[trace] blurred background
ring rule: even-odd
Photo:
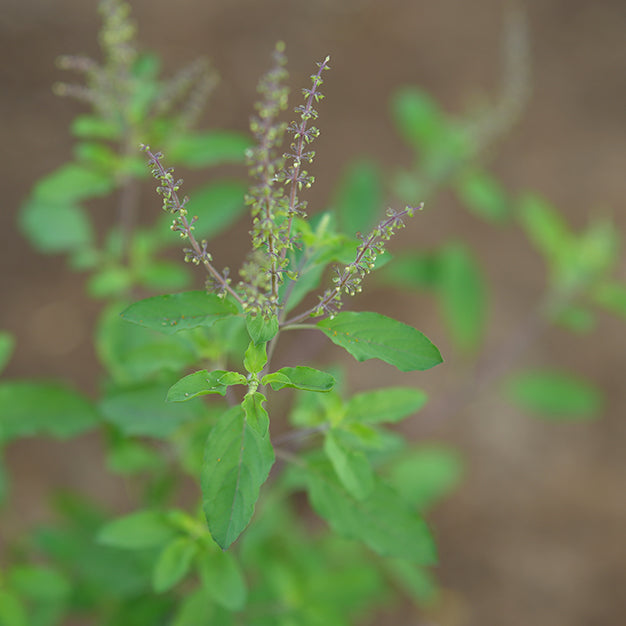
[[[625,372],[626,336],[619,321],[601,314],[596,332],[578,337],[553,329],[523,355],[521,365],[563,367],[587,377],[607,392],[606,412],[596,423],[553,424],[515,413],[492,392],[482,396],[460,410],[448,411],[442,401],[460,373],[430,298],[379,289],[363,296],[354,306],[378,310],[418,327],[440,347],[449,364],[425,373],[400,375],[371,361],[350,369],[349,382],[354,390],[391,383],[420,385],[431,392],[435,409],[403,427],[416,440],[442,441],[456,446],[467,463],[466,479],[454,495],[439,507],[431,521],[442,552],[437,574],[445,590],[444,602],[431,622],[445,626],[504,624],[508,626],[618,624],[626,613],[626,537]],[[293,92],[306,84],[316,62],[330,53],[332,71],[326,74],[314,165],[315,187],[308,196],[310,213],[325,207],[343,168],[351,159],[368,154],[389,169],[409,166],[412,154],[393,129],[389,113],[390,96],[399,87],[412,84],[428,92],[454,115],[496,96],[501,79],[502,36],[507,4],[496,0],[385,0],[202,0],[132,0],[141,47],[159,52],[167,75],[199,56],[207,56],[221,77],[202,126],[247,130],[258,77],[266,70],[275,41],[286,41]],[[70,120],[86,107],[51,94],[52,82],[68,78],[53,65],[57,55],[82,53],[100,59],[96,35],[100,24],[95,0],[1,0],[0,10],[0,124],[3,209],[0,213],[0,327],[16,334],[17,348],[6,373],[8,377],[59,377],[92,394],[98,386],[98,365],[90,338],[100,304],[84,298],[84,276],[68,272],[63,257],[36,255],[17,231],[14,215],[33,182],[71,157]],[[583,228],[590,216],[608,214],[625,234],[626,92],[626,4],[622,1],[544,0],[525,4],[530,30],[532,96],[518,123],[491,151],[489,168],[511,192],[535,190],[561,210],[574,228]],[[438,194],[392,245],[392,249],[424,249],[455,236],[473,245],[491,287],[490,330],[485,351],[494,350],[523,324],[544,289],[544,264],[517,229],[493,229],[460,210],[452,194]],[[15,482],[0,538],[46,518],[49,489],[66,485],[93,494],[114,508],[125,502],[117,481],[103,475],[99,441],[88,437],[66,444],[29,440],[12,445],[5,454]],[[221,265],[236,265],[247,244],[245,224],[224,237],[213,254]],[[142,219],[150,221],[161,205],[147,182],[142,197]],[[115,220],[103,204],[95,221],[106,225]],[[337,356],[329,345],[326,358]]]

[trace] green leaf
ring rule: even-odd
[[[378,313],[366,312],[340,312],[335,317],[322,320],[317,325],[335,344],[345,348],[358,362],[373,358],[378,358],[396,367],[401,371],[426,370],[442,362],[439,350],[420,332],[412,327]]]
[[[119,137],[119,129],[118,125],[111,121],[92,115],[83,114],[76,117],[73,121],[70,128],[72,134],[79,138],[96,139],[113,140]]]
[[[435,145],[440,138],[445,134],[446,120],[438,105],[429,95],[414,87],[405,87],[397,91],[393,96],[391,105],[393,121],[402,137],[408,141],[411,146],[419,150],[427,149]]]
[[[69,581],[61,574],[49,568],[45,567],[29,565],[22,565],[12,569],[10,573],[9,582],[11,587],[21,595],[33,600],[40,602],[55,602],[62,601],[69,596],[71,589]]]
[[[220,319],[238,313],[235,305],[215,294],[210,294],[203,291],[190,291],[181,293],[157,296],[142,300],[131,305],[120,314],[124,320],[167,334],[171,334],[181,330],[195,328],[200,326],[209,327]]]
[[[231,611],[239,611],[244,608],[247,597],[247,589],[245,580],[235,556],[230,552],[216,551],[209,554],[201,555],[198,562],[200,576],[204,591],[211,597],[213,601]]]
[[[189,193],[190,199],[186,207],[190,215],[199,217],[194,225],[196,238],[213,238],[224,231],[233,224],[246,209],[245,198],[247,187],[245,183],[235,180],[219,180],[208,184],[198,189],[194,189]],[[167,216],[168,231],[171,223],[171,217]]]
[[[108,390],[100,402],[99,407],[106,420],[115,425],[126,435],[143,435],[158,438],[165,438],[171,435],[184,423],[198,419],[203,415],[203,409],[201,405],[192,403],[174,404],[166,403],[165,396],[166,383],[154,382],[125,387],[113,388]]]
[[[209,372],[206,370],[200,370],[182,378],[169,388],[166,398],[168,402],[183,402],[202,395],[217,393],[224,396],[228,386],[237,384],[246,385],[247,383],[245,376],[236,372],[231,372],[223,370],[216,370]]]
[[[114,443],[107,456],[107,468],[112,472],[124,475],[130,475],[145,471],[156,471],[163,466],[163,456],[145,444],[128,438],[123,438]]]
[[[31,626],[24,607],[15,593],[4,588],[0,588],[0,626]]]
[[[384,566],[389,570],[395,584],[413,598],[420,607],[426,607],[433,606],[438,600],[440,596],[440,591],[433,576],[427,569],[417,566],[413,563],[404,559],[387,559]]]
[[[165,291],[185,288],[190,283],[190,278],[186,268],[181,266],[178,262],[152,260],[152,261],[138,271],[137,279],[140,284],[148,289]]]
[[[349,493],[327,472],[312,468],[307,474],[309,497],[313,508],[321,516],[326,519],[335,532],[348,538],[357,539],[363,542],[380,555],[402,557],[424,565],[436,563],[437,559],[434,541],[424,520],[415,512],[409,509],[405,502],[390,488],[383,483],[375,481],[372,491],[367,498],[360,500]]]
[[[245,163],[245,151],[251,146],[250,138],[245,134],[227,131],[209,131],[203,133],[198,131],[193,134],[179,134],[168,150],[168,157],[171,161],[192,167],[205,167],[228,163]]]
[[[266,343],[273,339],[278,332],[279,326],[277,315],[272,315],[267,321],[263,315],[258,314],[256,315],[246,315],[246,325],[248,333],[253,342],[257,345]]]
[[[102,298],[121,297],[129,290],[133,283],[133,277],[129,268],[122,266],[115,265],[107,267],[103,267],[90,276],[87,285],[87,290],[90,296],[97,298]]]
[[[82,208],[70,202],[54,201],[33,197],[24,204],[19,214],[19,228],[37,250],[46,253],[57,253],[77,250],[92,245],[93,241],[93,233],[91,225]]]
[[[269,427],[269,416],[262,403],[266,401],[266,397],[258,392],[245,395],[242,405],[247,423],[262,437],[266,437]]]
[[[167,515],[161,512],[148,510],[140,510],[111,521],[101,527],[97,535],[97,541],[102,544],[114,547],[133,550],[163,546],[175,537],[176,531],[168,522]]]
[[[335,382],[334,377],[326,372],[309,367],[301,366],[295,367],[285,367],[278,370],[263,377],[262,382],[263,385],[270,384],[273,390],[278,390],[287,387],[308,391],[321,392],[327,392],[334,388]]]
[[[187,367],[197,362],[199,357],[195,348],[186,333],[180,333],[176,335],[167,335],[125,322],[118,314],[124,305],[115,303],[106,308],[100,318],[96,333],[96,348],[99,359],[118,382],[129,383],[148,379],[161,372],[173,373],[177,374]]]
[[[595,288],[592,294],[592,298],[596,304],[613,314],[626,320],[626,285],[618,282],[609,281],[602,283]]]
[[[5,368],[9,361],[11,357],[14,348],[15,342],[13,336],[8,332],[4,331],[0,331],[0,372]]]
[[[204,510],[212,537],[221,548],[225,550],[235,541],[248,524],[252,516],[261,485],[265,482],[274,461],[274,453],[269,437],[262,437],[246,422],[243,409],[239,405],[224,413],[208,437],[201,477]]]
[[[555,323],[575,333],[586,333],[592,331],[595,326],[595,318],[592,312],[585,308],[571,305],[554,312],[553,320]]]
[[[529,371],[518,374],[511,378],[506,386],[507,397],[521,408],[539,416],[551,419],[588,419],[596,417],[603,407],[603,398],[601,392],[586,381],[578,377],[563,373],[550,371]]]
[[[528,194],[521,199],[519,210],[520,219],[528,237],[535,246],[548,260],[552,265],[559,262],[564,256],[568,255],[574,239],[562,217],[553,207],[542,198]]]
[[[56,204],[70,203],[93,197],[100,197],[109,194],[115,187],[115,181],[111,175],[74,163],[68,163],[38,181],[34,188],[33,196],[35,200],[45,201]]]
[[[0,383],[0,442],[5,442],[15,438],[42,435],[63,439],[74,437],[100,424],[100,418],[91,402],[82,395],[59,383],[49,382],[32,382],[20,380]]]
[[[427,396],[425,392],[415,388],[392,387],[356,394],[350,399],[347,405],[344,420],[349,421],[354,421],[365,424],[371,424],[385,422],[397,422],[419,411],[426,404]]]
[[[371,465],[363,452],[351,449],[340,439],[336,437],[333,431],[329,430],[325,435],[324,450],[344,488],[354,497],[358,500],[362,500],[371,494],[374,484],[374,476]]]
[[[178,537],[164,547],[154,567],[152,582],[153,588],[156,593],[161,593],[169,590],[182,580],[189,571],[192,561],[198,550],[198,546],[196,542],[187,537]]]
[[[484,335],[486,320],[486,290],[483,278],[476,262],[467,249],[461,244],[450,244],[443,249],[441,255],[440,301],[444,318],[454,340],[460,349],[467,353],[475,352],[478,348]]]
[[[336,192],[331,204],[338,217],[342,231],[351,236],[359,232],[368,233],[374,226],[383,208],[383,185],[380,169],[370,160],[360,160],[350,165],[343,174]]]
[[[412,253],[407,253],[401,254],[394,258],[393,263],[385,267],[381,272],[382,275],[387,282],[397,286],[415,289],[433,289],[438,287],[441,279],[441,259],[440,254],[431,252],[423,253]]]
[[[421,511],[425,511],[431,508],[456,488],[461,482],[463,475],[463,463],[457,451],[451,448],[431,445],[422,445],[412,450],[406,455],[393,462],[389,476],[390,482],[405,500]]]
[[[460,199],[472,213],[491,222],[505,222],[511,215],[512,210],[511,203],[505,191],[496,178],[483,171],[474,170],[465,173],[457,182],[456,189]]]
[[[267,357],[266,344],[264,343],[256,345],[254,341],[251,341],[245,353],[243,365],[247,371],[253,374],[257,374],[262,371],[267,361]]]

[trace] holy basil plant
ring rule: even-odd
[[[330,394],[336,386],[334,376],[305,362],[273,369],[272,356],[284,331],[321,334],[359,360],[378,359],[404,372],[429,369],[443,361],[438,350],[419,330],[378,313],[342,311],[342,297],[360,292],[364,277],[374,269],[387,241],[416,209],[392,210],[365,235],[351,236],[334,231],[327,215],[317,219],[315,228],[306,221],[306,203],[299,194],[313,184],[313,177],[303,168],[315,158],[310,146],[320,132],[311,122],[317,118],[316,104],[321,100],[322,75],[329,67],[329,56],[320,63],[309,88],[304,89],[304,103],[296,108],[299,118],[288,126],[277,118],[286,105],[283,45],[276,46],[273,68],[260,83],[261,100],[250,128],[257,144],[247,152],[253,184],[246,198],[252,214],[252,246],[236,281],[216,267],[206,241],[195,238],[196,223],[201,229],[200,218],[188,211],[189,198],[178,195],[182,182],[163,164],[164,156],[144,145],[165,211],[171,215],[171,229],[185,241],[185,260],[204,268],[208,274],[207,291],[193,291],[150,297],[128,306],[120,316],[126,321],[167,335],[184,334],[188,341],[205,342],[205,330],[241,322],[241,331],[248,336],[242,352],[226,354],[219,367],[198,369],[174,382],[165,396],[169,403],[201,402],[200,395],[224,398],[205,443],[200,478],[203,510],[212,539],[223,549],[231,547],[251,521],[262,486],[267,481],[277,456],[294,465],[309,494],[312,507],[340,534],[359,539],[380,554],[413,559],[422,565],[435,562],[434,542],[422,517],[376,474],[371,446],[381,446],[377,423],[401,419],[417,411],[425,400],[421,391],[402,389],[376,390],[377,416],[367,402],[357,411],[358,398],[314,425],[289,433],[291,442],[315,432],[323,439],[323,447],[304,450],[298,455],[272,438],[274,394],[289,389],[301,394]],[[333,285],[318,294],[314,304],[300,312],[292,312],[299,302],[317,289],[328,265],[333,265]],[[292,136],[288,150],[283,156],[281,145],[285,131]]]

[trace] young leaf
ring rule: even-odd
[[[294,388],[307,391],[328,392],[334,387],[335,381],[334,377],[326,372],[321,371],[313,368],[302,366],[295,367],[285,367],[267,375],[261,381],[263,385],[270,384],[273,390],[278,390],[286,387],[290,388]]]
[[[153,588],[156,593],[161,593],[170,589],[180,581],[189,571],[193,557],[195,556],[198,550],[198,544],[188,537],[178,537],[164,547],[154,567],[152,581]]]
[[[266,400],[265,396],[258,392],[251,394],[246,394],[242,403],[242,407],[245,414],[246,422],[262,437],[266,437],[269,427],[269,415],[262,405]]]
[[[225,550],[234,542],[245,528],[251,519],[261,486],[266,480],[274,461],[274,453],[269,437],[262,437],[246,422],[244,411],[240,406],[236,406],[222,415],[208,437],[201,477],[204,510],[212,537],[221,548]]]
[[[374,482],[374,476],[371,465],[363,452],[351,449],[342,441],[335,436],[331,429],[325,434],[324,450],[344,488],[359,501],[369,496],[373,488]]]
[[[334,198],[331,203],[338,217],[342,231],[350,236],[354,236],[358,232],[367,233],[374,227],[383,203],[383,187],[380,171],[376,164],[368,160],[361,160],[352,164],[343,175]]]
[[[235,305],[215,294],[210,294],[203,291],[191,291],[182,293],[156,296],[142,300],[131,305],[120,314],[124,320],[167,334],[171,334],[181,330],[195,328],[199,326],[210,327],[218,320],[238,313]]]
[[[247,371],[253,374],[257,374],[263,370],[263,368],[267,362],[267,357],[266,344],[264,343],[258,345],[253,341],[251,341],[245,353],[244,360],[244,366]]]
[[[179,134],[168,149],[168,156],[173,162],[192,167],[205,167],[228,163],[244,163],[246,150],[250,147],[250,139],[245,134],[226,131],[211,131],[203,133],[197,132],[190,134]]]
[[[255,344],[256,345],[267,343],[277,334],[279,327],[278,319],[276,315],[272,315],[269,320],[266,320],[263,315],[258,314],[256,315],[248,315],[246,318],[246,326],[250,337]]]
[[[0,372],[5,368],[11,357],[14,348],[15,342],[13,336],[9,333],[5,331],[0,331]]]
[[[167,394],[167,402],[183,402],[202,395],[217,393],[224,396],[228,386],[236,384],[247,385],[246,377],[236,372],[230,372],[223,370],[216,370],[209,372],[206,370],[200,370],[181,379],[171,386]]]
[[[440,300],[445,320],[453,338],[461,350],[468,353],[474,352],[479,346],[484,334],[486,318],[486,291],[484,281],[479,268],[476,262],[464,246],[457,244],[451,244],[442,251],[441,257]]]
[[[332,318],[323,319],[317,325],[335,344],[345,348],[358,362],[373,358],[378,358],[396,367],[402,371],[427,370],[443,362],[439,351],[421,332],[412,327],[378,313],[366,312],[340,312]]]
[[[97,537],[98,542],[105,545],[132,550],[157,547],[164,545],[175,537],[177,531],[168,523],[167,515],[161,512],[148,510],[140,510],[109,522],[100,528]]]
[[[506,388],[509,399],[523,409],[539,416],[551,419],[590,419],[596,417],[602,408],[603,400],[601,392],[584,380],[574,376],[558,372],[546,371],[531,371],[518,374],[508,381]]]
[[[375,481],[372,491],[366,499],[359,500],[345,490],[330,473],[317,468],[312,468],[307,472],[309,497],[314,510],[321,516],[326,519],[334,531],[344,536],[362,541],[380,555],[402,557],[424,565],[436,563],[437,559],[434,541],[424,520],[415,512],[410,510],[406,504],[391,488],[380,482]]]
[[[43,435],[63,439],[73,437],[94,427],[100,423],[100,417],[91,402],[80,394],[58,383],[33,382],[21,381],[10,381],[0,384],[0,442],[4,442],[20,437]]]
[[[347,405],[344,420],[349,421],[354,421],[364,424],[368,423],[372,424],[383,422],[397,422],[419,411],[426,404],[427,396],[425,392],[418,389],[397,387],[376,390],[357,394],[350,399]]]
[[[37,250],[46,253],[57,253],[71,251],[89,247],[93,242],[93,232],[91,224],[81,206],[69,202],[59,201],[51,201],[34,197],[30,199],[23,205],[19,214],[19,226],[21,231]]]
[[[244,608],[247,597],[247,591],[246,582],[236,559],[231,552],[217,551],[209,554],[207,553],[200,555],[198,562],[198,568],[204,591],[218,604],[231,611],[238,611]]]

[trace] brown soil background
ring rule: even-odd
[[[547,424],[513,412],[496,394],[487,394],[456,414],[429,412],[404,427],[416,439],[453,443],[467,459],[467,474],[463,486],[435,512],[432,521],[441,549],[439,576],[446,590],[441,610],[424,622],[407,606],[407,618],[379,617],[375,624],[437,624],[441,626],[590,626],[622,624],[626,614],[625,371],[626,335],[620,322],[601,314],[596,333],[578,338],[556,329],[530,348],[519,365],[561,366],[589,377],[607,391],[606,412],[596,424]],[[209,56],[222,78],[205,119],[206,125],[245,129],[259,76],[265,69],[275,40],[286,41],[293,88],[304,85],[315,61],[331,54],[333,71],[327,73],[314,172],[318,182],[309,197],[311,211],[325,205],[342,165],[365,152],[390,167],[408,164],[410,154],[393,131],[388,114],[389,96],[400,85],[415,84],[429,91],[449,112],[460,112],[483,95],[495,93],[499,81],[500,39],[505,4],[494,0],[387,1],[221,0],[135,0],[132,4],[142,46],[159,52],[169,73],[198,56]],[[0,5],[0,118],[2,193],[0,265],[0,327],[15,333],[19,345],[6,373],[7,377],[60,377],[92,393],[97,386],[98,367],[89,339],[99,304],[85,301],[83,276],[67,272],[62,258],[37,256],[15,230],[16,210],[34,181],[69,158],[72,146],[66,128],[82,105],[52,96],[50,84],[67,77],[53,67],[58,54],[82,52],[98,58],[96,3],[79,0],[1,0]],[[534,189],[563,210],[572,225],[582,229],[590,215],[607,212],[625,232],[624,193],[626,72],[626,6],[623,1],[545,0],[527,3],[532,38],[533,96],[523,118],[499,146],[491,168],[511,191]],[[543,291],[543,265],[518,232],[490,229],[460,210],[452,196],[443,193],[394,242],[395,248],[426,247],[452,237],[463,237],[475,247],[493,289],[488,354],[520,326]],[[3,537],[46,517],[49,489],[65,485],[97,495],[112,507],[128,505],[117,481],[102,474],[98,442],[88,438],[69,444],[29,441],[11,445],[6,454],[14,479],[12,500],[1,521]],[[463,367],[447,344],[431,299],[379,290],[357,302],[416,325],[441,346],[448,365],[423,374],[397,376],[392,369],[368,362],[350,370],[353,389],[389,383],[420,385],[432,391],[435,403],[452,388]],[[226,265],[236,265],[238,249],[225,237],[215,256]],[[147,187],[143,197],[142,214],[147,221],[159,206]],[[338,355],[329,346],[325,359]],[[97,222],[111,223],[106,213]]]

